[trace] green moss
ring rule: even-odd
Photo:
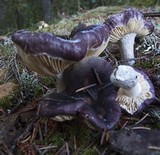
[[[94,149],[90,148],[87,148],[83,150],[81,154],[82,155],[98,155],[98,154]]]
[[[135,67],[140,67],[144,69],[153,68],[156,63],[158,63],[158,60],[157,59],[153,57],[149,58],[145,57],[147,58],[144,60],[138,60],[136,64],[135,63]]]
[[[66,139],[69,140],[74,137],[75,137],[77,144],[79,147],[83,148],[87,147],[85,146],[89,144],[92,142],[93,142],[93,141],[95,137],[93,136],[95,136],[93,131],[90,128],[86,127],[86,126],[82,121],[81,123],[83,124],[74,125],[72,121],[72,125],[71,126],[67,126],[65,127],[66,129]]]
[[[138,7],[149,7],[153,6],[157,4],[157,0],[144,0],[146,1],[142,0],[136,0],[132,1],[128,1],[130,2],[128,4]]]
[[[0,107],[4,109],[10,109],[11,108],[13,96],[9,95],[9,96],[4,97],[0,99]]]
[[[40,82],[41,80],[41,83],[47,87],[52,88],[54,88],[56,83],[55,78],[51,77],[41,77]]]
[[[62,146],[64,141],[63,138],[63,134],[62,134],[58,132],[54,134],[52,133],[48,134],[48,137],[46,139],[48,145],[49,143],[57,147],[57,148]]]
[[[55,34],[58,35],[69,35],[73,28],[79,24],[79,23],[83,23],[87,25],[98,24],[104,22],[107,17],[107,15],[109,15],[122,10],[124,8],[122,7],[115,6],[113,7],[106,7],[102,6],[92,10],[87,11],[84,13],[80,13],[76,15],[74,15],[68,19],[69,18],[65,18],[61,20],[61,21],[56,24],[49,25],[49,27],[41,29],[40,31],[46,32],[50,32]]]
[[[12,103],[14,98],[18,93],[18,90],[17,85],[11,82],[6,83],[2,84],[0,86],[0,107],[2,107],[4,109],[10,109],[12,107]]]

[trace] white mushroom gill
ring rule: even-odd
[[[103,51],[104,51],[108,44],[109,40],[109,38],[107,41],[103,41],[101,45],[96,48],[94,48],[94,47],[88,50],[86,56],[86,57],[93,56],[99,56],[102,52]]]
[[[56,76],[56,75],[61,73],[72,64],[75,62],[71,61],[64,60],[60,58],[52,57],[42,52],[39,54],[35,55],[31,54],[27,54],[18,44],[16,44],[17,50],[22,60],[27,67],[32,70],[42,75],[49,76]]]
[[[133,32],[134,33],[129,33],[123,36],[118,42],[120,46],[121,56],[123,62],[124,60],[123,64],[126,64],[131,66],[135,63],[134,56],[134,46],[135,38],[137,34]]]
[[[119,103],[121,107],[127,111],[128,113],[133,114],[137,111],[139,107],[143,104],[145,100],[150,99],[154,96],[153,95],[150,91],[150,86],[148,82],[145,78],[144,75],[137,71],[133,68],[131,66],[121,65],[114,70],[110,77],[111,81],[115,86],[120,87],[120,88],[118,91],[117,97],[116,99]]]

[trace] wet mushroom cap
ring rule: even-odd
[[[119,120],[121,114],[121,110],[119,105],[117,101],[115,101],[117,94],[113,86],[110,81],[110,75],[112,71],[112,68],[110,64],[101,58],[97,57],[89,57],[76,64],[74,64],[72,68],[68,68],[64,73],[64,83],[66,86],[64,91],[60,93],[53,93],[47,96],[44,96],[39,102],[39,115],[49,117],[53,117],[57,120],[61,121],[66,118],[68,121],[72,116],[77,117],[82,117],[86,120],[92,125],[96,127],[101,130],[110,130],[116,125]],[[80,91],[76,90],[90,85],[92,85],[92,87],[85,88]],[[72,84],[68,84],[69,81]]]
[[[129,114],[134,115],[140,112],[144,109],[155,100],[155,90],[153,85],[151,81],[147,75],[142,71],[129,66],[121,65],[116,68],[111,75],[111,80],[114,85],[120,88],[117,95],[116,101],[118,101],[122,109],[123,109]]]
[[[77,33],[74,37],[69,40],[63,39],[54,35],[50,33],[38,32],[32,32],[24,30],[19,31],[15,32],[12,36],[12,40],[16,45],[19,54],[26,66],[30,68],[30,69],[39,73],[43,75],[47,75],[52,76],[56,74],[62,73],[67,67],[75,62],[82,60],[83,58],[87,56],[98,55],[104,50],[107,45],[109,38],[109,33],[107,27],[104,25],[101,25],[94,27],[91,29]]]
[[[129,33],[135,33],[139,36],[144,36],[149,34],[153,32],[154,28],[154,26],[151,21],[148,21],[144,19],[144,14],[138,10],[133,8],[129,8],[117,14],[112,15],[109,17],[107,19],[104,23],[109,27],[110,33],[110,41],[112,42],[116,42],[122,38],[125,35]]]

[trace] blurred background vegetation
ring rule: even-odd
[[[70,15],[80,13],[85,11],[86,10],[95,8],[99,6],[119,6],[121,5],[137,7],[155,7],[159,5],[160,4],[159,0],[133,0],[135,1],[127,0],[76,0],[0,0],[0,33],[1,35],[19,29],[27,28],[40,21],[44,21],[48,23],[54,23],[60,20],[65,17],[69,17]]]

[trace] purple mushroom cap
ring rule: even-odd
[[[112,42],[116,42],[124,36],[125,34],[134,32],[138,34],[136,35],[143,35],[141,36],[147,35],[153,32],[154,28],[154,26],[151,21],[147,20],[145,20],[144,15],[142,12],[136,9],[132,8],[129,8],[117,14],[112,15],[109,17],[107,19],[104,23],[107,25],[110,31],[111,35],[110,41]]]
[[[135,70],[140,73],[147,82],[149,87],[149,91],[151,96],[149,97],[138,107],[137,112],[134,113],[136,114],[142,111],[143,110],[149,105],[155,101],[156,97],[155,93],[155,89],[152,82],[149,78],[147,74],[141,70],[137,69]]]
[[[117,93],[110,81],[110,75],[112,71],[111,65],[106,61],[98,57],[91,57],[85,59],[81,62],[75,64],[66,70],[65,71],[63,76],[65,85],[66,86],[64,91],[60,93],[53,93],[47,96],[44,96],[39,102],[39,115],[44,116],[50,117],[63,116],[63,118],[66,116],[82,117],[89,122],[89,124],[96,127],[101,130],[111,130],[117,123],[120,117],[121,113],[120,107],[117,101],[115,101]],[[80,90],[80,89],[85,87],[87,88]],[[87,86],[92,86],[88,88]]]
[[[30,68],[30,69],[39,73],[43,75],[52,75],[50,76],[57,74],[62,73],[67,67],[75,62],[82,60],[83,58],[87,56],[98,55],[103,52],[108,43],[109,37],[109,33],[108,28],[104,25],[98,25],[88,30],[82,31],[81,31],[75,34],[74,37],[68,40],[67,39],[63,39],[54,35],[50,33],[38,32],[32,32],[24,30],[22,30],[15,32],[12,36],[12,40],[16,45],[19,54],[26,66]]]

